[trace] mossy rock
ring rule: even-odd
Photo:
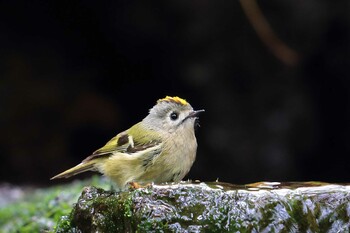
[[[158,185],[122,192],[105,191],[94,187],[86,187],[69,216],[62,217],[56,229],[57,232],[349,232],[350,224],[350,186],[311,182],[305,183],[272,183],[264,182],[242,186],[215,182],[211,183],[185,183],[166,185]]]

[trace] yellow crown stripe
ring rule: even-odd
[[[188,102],[186,100],[181,98],[177,96],[173,97],[167,96],[165,98],[161,99],[158,100],[157,103],[164,102],[162,101],[169,102],[173,102],[183,105],[188,105]]]

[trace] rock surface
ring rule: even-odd
[[[216,182],[211,183],[186,183],[166,185],[157,185],[118,193],[90,187],[86,187],[70,215],[62,217],[56,229],[57,232],[145,232],[154,231],[191,232],[321,232],[345,232],[350,228],[350,186],[314,182],[296,183],[262,182],[248,185],[240,186]]]

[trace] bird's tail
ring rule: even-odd
[[[51,180],[61,178],[68,178],[70,177],[86,171],[92,170],[96,170],[95,163],[96,165],[96,161],[94,160],[90,160],[92,161],[83,162],[79,164],[74,167],[67,170],[51,178]]]

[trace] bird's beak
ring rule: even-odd
[[[190,112],[188,116],[184,118],[182,122],[181,123],[185,122],[187,119],[194,118],[198,125],[199,125],[197,121],[198,117],[199,114],[205,111],[204,109],[200,110]]]
[[[199,114],[205,111],[204,109],[201,110],[193,111],[185,118],[194,118],[198,117]]]

